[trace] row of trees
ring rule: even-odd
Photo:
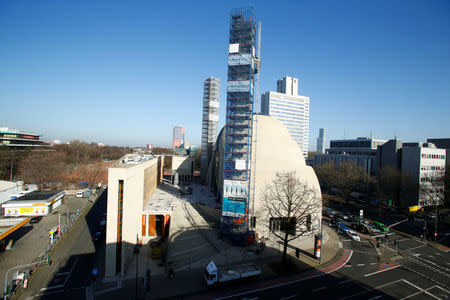
[[[430,172],[423,182],[419,183],[413,180],[410,175],[406,173],[402,173],[398,170],[389,166],[382,168],[377,177],[370,177],[362,167],[351,162],[345,162],[338,165],[331,163],[316,166],[315,171],[321,185],[325,190],[328,196],[332,187],[337,189],[340,195],[348,204],[351,192],[358,192],[363,194],[367,200],[378,200],[378,207],[379,215],[381,212],[382,200],[391,200],[393,205],[400,207],[399,198],[401,193],[407,193],[413,191],[417,192],[429,199],[434,199],[441,204],[444,203],[445,190],[449,190],[450,177],[445,175],[443,170]]]
[[[110,146],[99,147],[96,143],[89,144],[79,141],[72,141],[70,144],[58,145],[50,149],[39,151],[26,151],[3,149],[0,153],[0,179],[10,179],[10,175],[13,174],[13,179],[18,180],[23,180],[28,183],[35,183],[41,188],[51,185],[75,183],[78,181],[87,181],[91,185],[106,179],[107,169],[108,164],[104,161],[112,161],[118,159],[127,153],[131,152],[130,148]]]

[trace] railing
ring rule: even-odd
[[[68,223],[62,228],[60,230],[57,236],[53,238],[53,242],[46,246],[34,261],[38,262],[47,261],[51,264],[50,254],[55,247],[60,242],[67,232],[69,232],[72,227],[78,220],[83,213],[95,203],[97,198],[106,190],[104,190],[99,194],[94,194],[89,197],[89,201],[82,208],[77,209],[77,212],[70,215]],[[31,263],[32,268],[25,268],[26,274],[22,280],[18,280],[15,285],[9,286],[5,280],[5,291],[4,298],[9,297],[9,298],[14,296],[22,285],[25,279],[29,280],[34,271],[39,267],[39,263]]]

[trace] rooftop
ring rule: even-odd
[[[39,200],[46,200],[64,191],[62,190],[45,190],[41,191],[33,191],[22,196],[16,199],[10,201]]]
[[[151,160],[156,157],[154,155],[150,155],[132,154],[127,154],[119,161],[115,163],[112,167],[115,168],[120,168],[129,167],[135,165]]]
[[[173,200],[175,197],[169,193],[163,190],[164,189],[164,185],[157,187],[157,188],[147,201],[145,205],[144,206],[143,211],[170,212],[172,211]]]

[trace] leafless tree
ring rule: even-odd
[[[445,170],[437,170],[430,172],[427,176],[423,177],[423,181],[420,184],[420,195],[422,199],[422,206],[438,206],[444,204],[445,196]]]
[[[320,222],[321,205],[320,192],[311,187],[307,182],[300,181],[294,172],[287,172],[285,173],[276,173],[275,177],[271,183],[266,186],[262,196],[262,211],[270,217],[269,229],[283,244],[282,262],[285,262],[288,244],[301,236],[313,235],[312,223],[316,222]]]
[[[326,195],[328,195],[330,191],[330,189],[336,181],[337,172],[336,169],[335,165],[332,163],[326,163],[324,164],[315,166],[315,168],[314,168],[321,186],[325,186],[326,188]]]
[[[364,185],[368,185],[370,179],[368,175],[362,167],[352,162],[346,162],[339,164],[336,168],[335,185],[339,190],[343,198],[348,206],[350,194],[354,189],[364,187]]]
[[[101,165],[103,164],[91,164],[87,165],[84,165],[80,166],[80,172],[82,175],[83,180],[88,182],[90,187],[94,187],[95,184],[98,183],[103,176],[106,171],[107,173],[107,168],[103,166]]]
[[[38,185],[41,190],[48,184],[54,181],[62,181],[65,168],[64,161],[65,157],[64,153],[56,152],[48,152],[46,153],[41,153],[31,154],[24,158],[20,163],[19,173],[19,177],[25,181],[30,183],[34,183]]]

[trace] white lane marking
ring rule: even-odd
[[[408,251],[423,247],[428,246],[425,244],[423,245],[422,245],[414,247],[407,249],[403,250],[405,251]]]
[[[377,263],[376,262],[372,262],[372,263],[369,264],[371,265],[376,265]]]
[[[327,273],[318,273],[320,274],[313,275],[309,277],[303,278],[296,280],[291,281],[278,284],[271,286],[261,288],[249,291],[243,292],[236,294],[231,295],[222,297],[220,298],[215,298],[215,300],[227,299],[228,298],[238,297],[246,294],[263,291],[264,290],[275,288],[282,286],[287,285],[294,283],[300,282],[306,280],[316,278],[324,275]]]
[[[67,281],[70,276],[72,271],[78,260],[79,256],[77,256],[75,261],[69,272],[59,273],[57,274],[63,274],[67,273],[68,275],[65,280],[63,284],[53,286],[49,287],[41,288],[40,291],[45,291],[60,288],[64,287]]]
[[[403,279],[400,279],[398,280],[381,285],[374,288],[372,288],[368,290],[362,291],[352,295],[341,298],[340,298],[341,300],[346,299],[348,299],[362,294],[370,292],[374,290],[377,290],[381,288],[395,283],[402,280]]]
[[[436,287],[444,291],[449,294],[450,294],[450,291],[443,288],[438,285],[437,285],[433,287],[432,288]],[[431,289],[430,287],[429,289]]]
[[[326,272],[326,274],[329,274],[338,270],[348,263],[351,258],[353,254],[353,250],[350,250],[350,252],[349,256],[344,263],[344,264],[337,268],[333,270]]]
[[[75,266],[76,265],[79,258],[79,256],[77,256],[75,261],[67,277],[66,276],[66,280],[65,280],[63,285],[65,285],[71,274]]]
[[[291,299],[296,297],[296,295],[290,295],[292,296],[283,297],[285,298],[280,298],[280,300],[284,300]]]
[[[352,267],[352,265],[346,265],[343,267],[347,268]]]
[[[59,288],[63,288],[65,286],[62,284],[60,285],[58,285],[49,287],[41,288],[40,291],[45,291]]]
[[[353,279],[349,279],[347,280],[345,280],[338,283],[341,284],[342,284],[353,281]]]
[[[435,296],[427,291],[419,287],[404,279],[402,279],[402,281],[418,289],[419,289],[420,292],[419,292],[415,294],[421,293],[425,293],[430,296],[437,299],[441,299],[440,298]],[[414,295],[410,295],[401,299],[406,299]]]
[[[321,290],[326,289],[326,287],[320,287],[322,288],[318,288],[311,291],[314,292]]]
[[[61,276],[69,274],[71,272],[67,271],[69,272],[64,272],[58,273],[54,276]]]
[[[358,268],[360,266],[365,266],[365,264],[357,264]]]
[[[381,270],[371,273],[365,275],[363,276],[367,277],[383,272],[397,268],[401,266],[402,265],[398,265],[396,266],[395,266]]]

